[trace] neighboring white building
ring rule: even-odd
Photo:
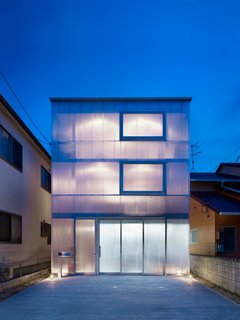
[[[23,122],[3,97],[0,94],[0,204],[0,267],[8,269],[10,267],[12,275],[24,274],[36,270],[39,263],[44,264],[50,261],[51,225],[51,198],[50,191],[51,184],[50,177],[51,160],[49,154]]]
[[[189,128],[188,122],[190,98],[62,98],[52,98],[53,128],[52,170],[53,174],[52,211],[52,273],[58,273],[58,251],[72,252],[71,258],[63,258],[63,273],[93,273],[172,274],[189,272],[189,248],[188,244],[189,230]]]

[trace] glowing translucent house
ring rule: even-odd
[[[189,214],[189,132],[188,123],[190,98],[79,98],[52,98],[53,127],[52,174],[53,187],[52,192],[52,273],[58,273],[58,251],[70,251],[73,256],[64,259],[63,271],[67,273],[117,273],[166,274],[187,273],[189,269],[189,250],[188,246],[189,228],[188,220]]]

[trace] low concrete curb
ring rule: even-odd
[[[16,287],[30,281],[34,280],[35,278],[42,277],[50,275],[49,270],[47,269],[45,269],[34,273],[17,278],[12,279],[4,282],[0,283],[0,293],[1,293]]]

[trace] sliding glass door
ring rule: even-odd
[[[99,264],[100,272],[107,273],[120,273],[120,228],[121,226],[120,221],[109,221],[105,220],[100,222],[100,239],[99,256],[100,260]]]
[[[162,220],[153,221],[131,220],[101,220],[99,228],[100,232],[99,253],[99,273],[134,273],[157,274],[163,274],[165,266],[165,222]]]

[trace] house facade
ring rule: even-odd
[[[50,264],[50,234],[51,212],[50,177],[50,172],[51,162],[49,154],[2,96],[0,96],[0,176],[1,180],[0,187],[0,271],[4,271],[10,277],[30,272],[36,270],[36,264]],[[35,269],[30,268],[35,265]]]
[[[52,166],[52,273],[58,273],[60,263],[63,273],[75,273],[98,274],[104,273],[147,274],[173,274],[189,272],[189,143],[189,130],[188,123],[190,98],[51,98],[53,127]],[[68,252],[71,257],[63,258],[59,257],[59,252]]]
[[[190,253],[193,254],[224,257],[240,258],[240,163],[221,163],[215,173],[191,173],[191,190],[190,213]]]

